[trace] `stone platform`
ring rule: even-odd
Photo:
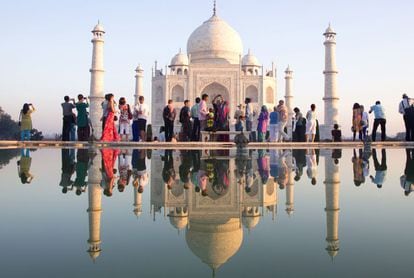
[[[184,149],[188,150],[211,149],[236,149],[236,144],[232,142],[179,142],[175,143],[165,142],[83,142],[76,142],[70,141],[66,142],[58,141],[0,141],[0,149],[21,148],[88,148],[92,147],[99,148],[127,148],[150,149]],[[365,145],[361,142],[318,142],[312,143],[296,142],[274,143],[264,142],[260,143],[256,142],[252,142],[248,144],[248,149],[269,149],[273,148],[292,149],[333,149],[356,148],[363,148]],[[383,142],[374,142],[370,145],[375,148],[414,148],[414,142],[390,141]]]

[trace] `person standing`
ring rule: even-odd
[[[109,99],[112,94],[106,94],[105,97],[104,101],[101,103],[102,111],[102,119],[101,117],[102,125],[102,130],[106,129],[105,128],[106,119],[108,114],[108,105]]]
[[[190,106],[190,102],[189,100],[185,100],[184,102],[184,106],[182,107],[180,111],[179,120],[182,125],[182,131],[181,129],[182,138],[180,138],[180,141],[185,141],[183,142],[190,141],[191,135],[191,117]]]
[[[119,131],[121,138],[121,140],[127,141],[129,140],[130,128],[130,121],[132,117],[131,109],[130,108],[129,104],[126,103],[126,99],[122,96],[119,100],[119,105],[118,107],[120,112],[119,121]]]
[[[136,106],[135,108],[137,115],[137,126],[139,134],[139,140],[145,142],[146,140],[146,132],[147,120],[149,116],[149,111],[150,111],[148,106],[145,102],[144,96],[140,96],[139,98],[139,102]]]
[[[201,100],[198,96],[195,100],[195,104],[191,107],[191,117],[193,121],[192,132],[191,140],[194,141],[199,141],[200,135],[200,129],[199,110],[199,105]]]
[[[279,103],[278,107],[277,105],[277,110],[279,114],[279,132],[277,141],[280,142],[282,142],[282,136],[284,141],[290,140],[288,135],[285,131],[285,128],[287,124],[288,120],[288,111],[286,106],[285,105],[283,100],[280,100]]]
[[[312,108],[307,112],[306,117],[306,142],[314,142],[315,140],[317,124],[316,121],[317,116],[316,115],[316,105],[314,104],[312,104],[310,108]]]
[[[371,181],[375,184],[376,184],[378,189],[382,188],[382,186],[384,183],[386,176],[387,171],[386,156],[386,150],[384,149],[381,150],[382,157],[381,158],[381,163],[378,161],[376,149],[375,148],[372,150],[373,160],[376,173],[374,178],[371,174],[370,177]]]
[[[107,109],[108,111],[104,131],[103,129],[101,140],[107,142],[118,141],[120,140],[119,135],[115,126],[115,111],[116,113],[114,97],[111,93],[108,99],[108,104]]]
[[[278,134],[279,126],[278,128],[279,120],[279,114],[277,110],[277,109],[276,105],[273,110],[273,112],[271,112],[269,116],[270,120],[269,127],[269,135],[270,142],[276,142],[278,138]]]
[[[203,94],[201,100],[199,107],[199,112],[200,130],[203,131],[204,131],[207,126],[207,120],[209,112],[207,105],[208,99],[209,98],[207,94]],[[201,137],[201,135],[199,139],[203,139]]]
[[[245,106],[246,104],[245,110],[246,128],[246,130],[249,134],[249,141],[253,141],[252,134],[251,134],[253,122],[254,113],[252,103],[251,105],[251,100],[250,98],[246,98],[245,101]]]
[[[334,124],[333,130],[331,130],[332,140],[334,142],[341,142],[342,140],[342,134],[338,124]]]
[[[78,101],[75,106],[76,106],[77,112],[77,121],[78,129],[77,133],[79,142],[80,141],[88,141],[90,134],[90,130],[89,126],[88,119],[87,109],[89,106],[88,100],[82,94],[78,94]]]
[[[409,112],[410,112],[409,109],[411,106],[411,101],[409,97],[405,94],[404,95],[403,93],[401,102],[399,104],[399,113],[403,115],[403,119],[405,127],[406,132],[405,136],[405,140],[408,141],[414,141],[414,134],[412,134],[412,129],[410,124],[410,120],[408,116]]]
[[[235,125],[235,131],[243,131],[243,121],[244,113],[242,104],[241,104],[237,106],[237,110],[235,111],[234,118],[236,122]]]
[[[367,112],[365,110],[363,105],[360,105],[360,107],[362,114],[361,122],[362,132],[362,140],[364,140],[364,142],[367,138],[367,134],[369,126],[369,116]]]
[[[76,100],[72,99],[72,103],[69,101],[71,100],[68,95],[64,97],[64,102],[61,104],[62,108],[63,116],[62,137],[62,141],[70,141],[70,134],[73,122],[74,123],[75,122],[73,116],[73,111],[72,111],[75,107],[75,101]]]
[[[165,129],[165,133],[166,141],[169,142],[170,142],[173,136],[174,132],[174,123],[176,116],[176,112],[173,106],[173,100],[171,99],[169,100],[168,101],[168,105],[166,106],[165,107],[163,111],[163,116]]]
[[[353,137],[353,141],[355,141],[357,132],[359,135],[359,139],[362,140],[362,128],[361,124],[362,114],[360,107],[361,106],[357,103],[354,103],[352,111],[353,111],[352,118],[352,127]]]
[[[264,142],[267,130],[269,118],[268,109],[267,111],[267,106],[263,105],[261,109],[261,111],[258,118],[258,123],[257,127],[258,135],[258,142]]]
[[[294,137],[293,140],[297,142],[304,142],[306,141],[305,137],[306,129],[306,120],[301,113],[299,108],[295,107],[294,110],[295,114],[294,118],[293,137]]]
[[[25,103],[23,106],[22,111],[21,109],[19,117],[20,133],[21,141],[25,141],[25,140],[29,141],[31,138],[32,122],[31,115],[35,110],[35,109],[32,104]]]
[[[371,106],[369,113],[375,112],[374,113],[374,121],[372,133],[372,141],[374,142],[376,139],[376,132],[379,125],[381,126],[381,140],[385,142],[386,136],[386,119],[384,109],[380,102],[381,101],[376,101],[375,105]]]

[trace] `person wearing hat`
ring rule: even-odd
[[[402,99],[399,105],[399,113],[403,115],[403,118],[406,132],[405,139],[407,141],[414,141],[414,120],[409,117],[411,113],[412,107],[411,99],[405,93],[402,95]]]

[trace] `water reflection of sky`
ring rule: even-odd
[[[152,151],[150,157],[145,151],[96,151],[96,156],[84,151],[41,150],[30,151],[29,173],[33,176],[29,183],[22,183],[22,173],[27,170],[26,152],[7,162],[13,156],[0,151],[1,160],[0,215],[0,266],[5,277],[41,276],[46,277],[85,277],[186,276],[211,276],[214,267],[218,277],[265,275],[295,277],[406,276],[411,272],[409,267],[414,249],[411,237],[414,226],[410,215],[413,208],[412,195],[405,196],[399,181],[406,168],[406,151],[402,149],[386,150],[386,179],[380,189],[370,179],[370,174],[377,182],[384,173],[383,151],[377,150],[376,155],[379,165],[374,165],[374,157],[343,149],[336,165],[330,150],[294,152],[294,160],[290,151],[253,152],[251,156],[241,157],[223,152],[208,158],[204,153]],[[68,186],[66,194],[63,185],[71,183],[65,174],[74,171],[70,179],[76,186]],[[300,180],[294,180],[302,163],[304,167]],[[365,181],[356,187],[354,180]],[[126,179],[128,184],[121,193],[123,186]],[[311,177],[317,181],[312,186]],[[276,184],[272,175],[277,175]],[[137,193],[139,187],[143,192]]]

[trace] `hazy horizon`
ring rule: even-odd
[[[115,93],[117,98],[124,96],[132,103],[135,83],[134,70],[139,63],[144,67],[144,96],[151,97],[151,69],[156,59],[162,69],[181,48],[186,51],[187,40],[191,32],[212,15],[212,0],[199,1],[180,0],[174,1],[73,1],[3,1],[0,20],[3,30],[4,43],[0,45],[1,73],[0,93],[3,97],[0,106],[16,120],[23,102],[32,102],[37,109],[33,116],[34,127],[48,134],[61,132],[61,104],[64,95],[89,94],[90,68],[92,55],[91,30],[99,19],[106,30],[104,52],[105,76],[105,91]],[[352,104],[358,102],[368,107],[380,99],[386,108],[388,134],[393,135],[403,130],[402,118],[397,109],[403,92],[412,97],[414,69],[414,37],[410,27],[414,25],[413,11],[414,5],[411,1],[311,1],[270,1],[246,2],[231,0],[218,0],[218,15],[229,23],[241,36],[244,46],[244,54],[250,48],[265,68],[270,68],[273,60],[277,68],[277,99],[284,98],[284,71],[289,63],[294,73],[294,105],[306,112],[311,102],[317,105],[319,119],[323,123],[324,59],[323,33],[330,22],[337,33],[338,90],[340,98],[340,123],[346,136],[350,135]]]

